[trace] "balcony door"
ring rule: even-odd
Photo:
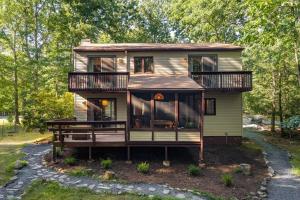
[[[89,60],[89,71],[92,72],[114,72],[116,69],[116,64],[115,60],[116,60],[114,56],[100,56],[98,57],[90,57]]]
[[[189,60],[190,70],[192,72],[216,72],[218,71],[217,60],[217,56],[215,55],[191,55],[193,56],[189,56]],[[207,73],[202,76],[201,84],[206,87],[217,87],[219,83],[219,76],[209,73]]]

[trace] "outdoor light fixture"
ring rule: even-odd
[[[109,101],[106,99],[102,99],[104,100],[100,100],[100,104],[104,107],[108,106],[109,105]]]
[[[158,100],[159,101],[164,100],[164,95],[161,93],[156,93],[154,97],[154,100]]]

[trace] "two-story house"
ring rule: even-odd
[[[48,123],[55,136],[54,146],[79,147],[89,147],[91,158],[92,147],[127,147],[128,160],[130,160],[130,147],[136,146],[165,147],[165,160],[168,160],[168,147],[195,146],[199,148],[199,161],[203,160],[204,144],[225,144],[240,143],[242,134],[242,92],[252,90],[252,74],[248,71],[242,71],[241,52],[244,48],[229,44],[159,44],[139,43],[95,44],[85,39],[80,46],[74,48],[74,72],[69,72],[69,91],[74,92],[76,121],[53,121]]]

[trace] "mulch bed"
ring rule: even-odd
[[[121,181],[130,182],[142,182],[164,184],[168,184],[175,188],[184,188],[197,190],[211,193],[218,196],[227,197],[234,197],[241,199],[245,197],[251,192],[256,192],[262,181],[267,175],[267,170],[261,152],[241,146],[228,146],[222,145],[215,147],[206,147],[205,157],[206,165],[202,172],[202,176],[194,177],[189,176],[187,169],[189,164],[196,163],[193,159],[197,158],[197,149],[169,149],[171,163],[170,167],[162,167],[163,153],[162,149],[134,149],[133,163],[128,165],[125,161],[124,149],[114,149],[113,155],[110,149],[102,150],[99,152],[94,153],[94,157],[103,158],[111,157],[113,161],[112,169],[116,174],[117,178]],[[100,167],[100,161],[91,162],[81,159],[76,166],[82,166],[93,170],[93,172],[99,176],[103,174],[105,170]],[[238,173],[234,173],[234,169],[242,163],[246,163],[251,164],[252,170],[252,175],[248,176]],[[136,165],[141,161],[146,161],[150,163],[150,173],[146,175],[137,172]],[[234,178],[234,183],[232,187],[226,187],[221,181],[221,175],[225,173],[231,173]],[[62,159],[53,166],[62,171],[69,171],[72,167],[64,165]],[[88,155],[84,150],[80,150],[76,155],[80,158],[84,155]]]

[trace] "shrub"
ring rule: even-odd
[[[76,167],[74,168],[68,172],[70,175],[78,177],[87,176],[91,176],[93,174],[92,170],[84,168],[85,167]]]
[[[72,157],[68,157],[64,159],[64,164],[71,165],[75,165],[76,161],[76,158]]]
[[[241,167],[239,166],[237,167],[233,170],[235,172],[233,173],[239,174],[237,173],[242,173],[243,171]]]
[[[137,167],[138,172],[145,174],[147,174],[149,172],[150,168],[150,164],[146,162],[142,162],[138,164]]]
[[[229,187],[233,185],[233,179],[232,175],[228,174],[223,174],[221,177],[221,179],[223,183],[225,186]]]
[[[199,176],[201,173],[201,169],[197,166],[192,164],[188,166],[188,171],[189,175],[194,176]]]
[[[110,169],[112,165],[112,160],[108,158],[107,159],[103,159],[101,162],[101,166],[105,169]]]

